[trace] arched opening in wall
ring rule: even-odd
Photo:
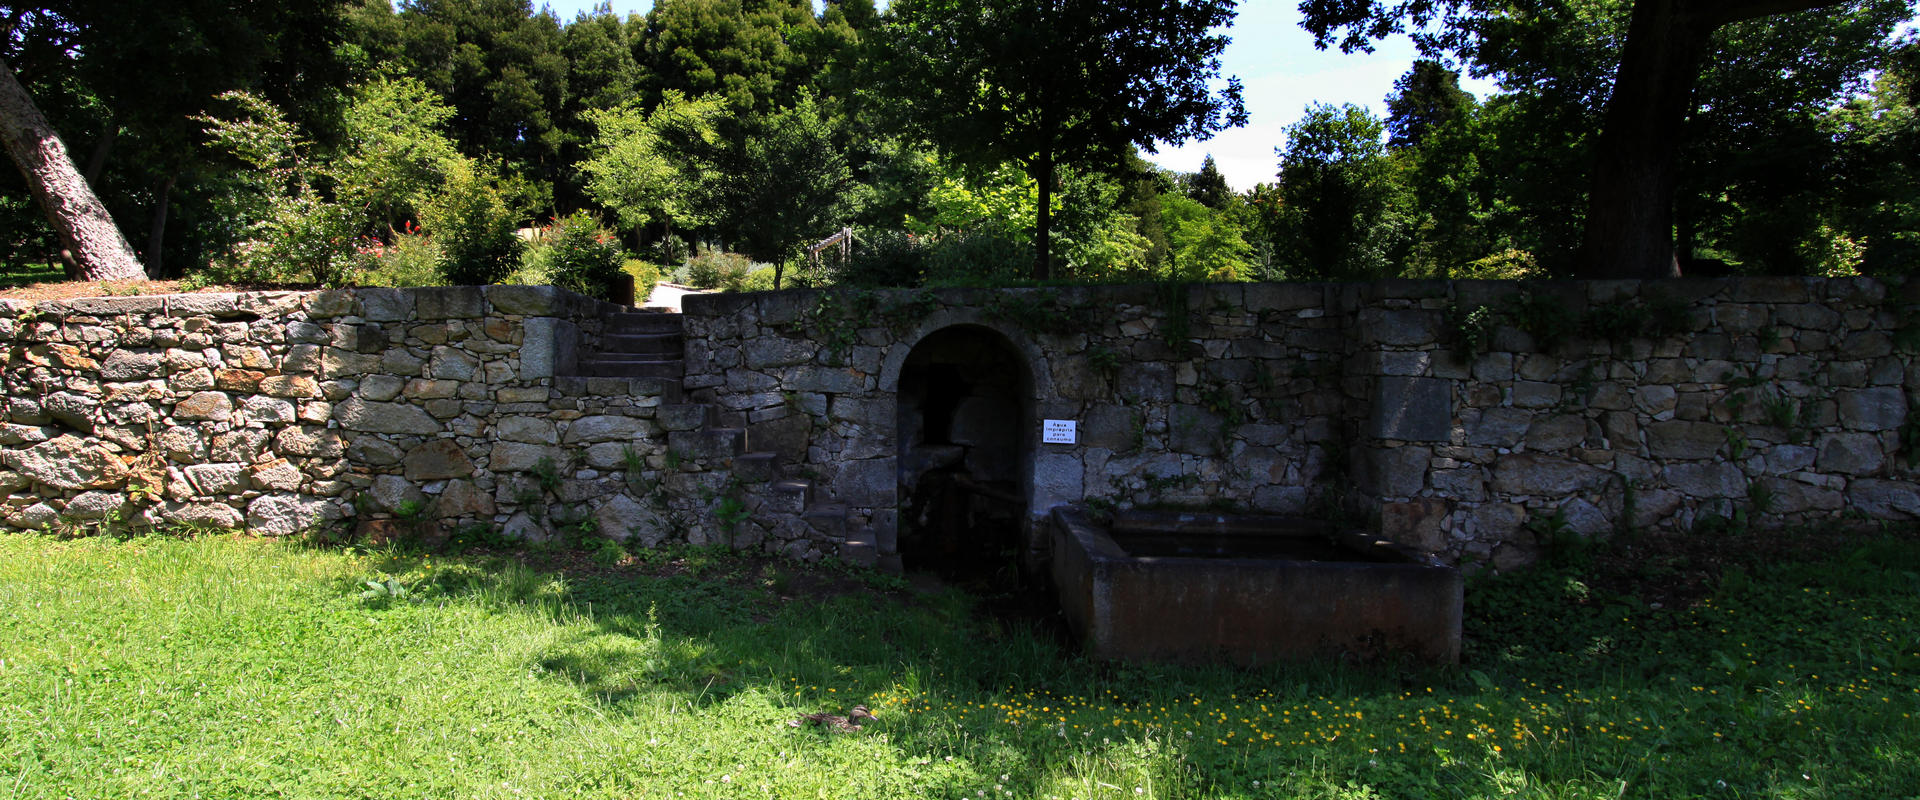
[[[1002,334],[982,326],[959,325],[938,330],[916,344],[902,365],[897,389],[900,468],[900,553],[906,569],[937,573],[961,583],[1017,581],[1027,509],[1026,489],[1029,460],[1030,375],[1026,360]]]

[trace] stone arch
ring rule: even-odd
[[[882,362],[878,388],[884,392],[897,392],[901,369],[914,348],[931,335],[944,329],[961,326],[985,329],[999,335],[1010,348],[1025,360],[1029,379],[1030,399],[1036,401],[1052,396],[1051,374],[1045,351],[1021,330],[995,321],[983,320],[978,314],[952,309],[944,309],[933,314],[900,339],[899,345],[891,348]]]
[[[1040,351],[1023,335],[949,311],[934,315],[890,352],[883,366],[879,387],[895,396],[900,554],[908,568],[933,570],[964,577],[988,575],[1021,562],[1028,547],[1037,401],[1050,384]]]

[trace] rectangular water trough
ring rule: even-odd
[[[1177,512],[1117,512],[1110,526],[1097,525],[1080,509],[1064,506],[1053,509],[1051,571],[1065,617],[1098,658],[1250,664],[1321,659],[1373,660],[1398,653],[1435,663],[1456,663],[1460,651],[1463,586],[1457,569],[1363,533],[1337,533],[1324,523],[1293,518]]]

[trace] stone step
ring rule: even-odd
[[[662,406],[656,411],[655,421],[666,431],[683,431],[696,430],[714,425],[714,407],[709,403],[676,403]]]
[[[844,562],[852,565],[873,568],[878,565],[878,555],[872,532],[867,530],[863,530],[849,533],[840,545],[840,558]]]
[[[599,363],[622,364],[638,364],[679,363],[683,360],[680,353],[608,353],[604,352],[595,354],[583,360]]]
[[[626,395],[633,397],[659,397],[663,405],[681,404],[683,397],[683,388],[678,376],[601,377],[577,376],[559,376],[554,379],[554,390],[557,395],[574,397],[591,396]]]
[[[802,515],[802,519],[815,531],[830,540],[843,540],[846,536],[847,514],[845,506],[836,504],[810,506]]]
[[[678,333],[646,333],[644,334],[608,334],[601,338],[600,354],[669,354],[677,358],[684,353],[684,336]]]
[[[748,452],[736,457],[734,461],[733,474],[741,481],[747,483],[766,483],[779,476],[779,462],[778,455],[770,452]]]
[[[685,369],[684,363],[680,360],[662,361],[606,361],[596,358],[583,360],[579,364],[579,370],[583,375],[591,377],[664,378],[679,379],[684,377]]]
[[[899,575],[904,574],[904,566],[902,558],[899,554],[883,554],[878,555],[877,569],[888,574]]]
[[[684,329],[682,317],[678,313],[651,311],[640,311],[610,314],[604,317],[603,334],[619,335],[624,334],[654,334],[681,333]]]
[[[699,460],[736,459],[745,452],[745,431],[737,428],[708,428],[694,431],[674,431],[668,433],[668,449],[684,459]]]
[[[812,486],[810,482],[801,480],[780,480],[769,483],[770,492],[766,508],[774,513],[803,514],[807,509],[811,500]]]

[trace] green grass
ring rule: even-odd
[[[57,267],[50,267],[44,263],[26,263],[14,264],[0,264],[0,288],[20,287],[36,283],[57,282],[65,280],[64,270]]]
[[[233,537],[65,540],[16,534],[0,543],[0,797],[338,797],[1221,798],[1530,797],[1887,798],[1920,794],[1920,636],[1914,623],[1920,548],[1903,538],[1850,541],[1820,563],[1738,564],[1694,600],[1652,603],[1599,588],[1595,571],[1548,570],[1475,584],[1469,595],[1470,664],[1450,670],[1332,665],[1251,671],[1092,664],[1023,629],[975,617],[959,595],[874,594],[854,575],[689,552],[668,563],[542,572],[502,558],[351,553]],[[847,735],[787,726],[799,714],[865,702],[881,720]]]

